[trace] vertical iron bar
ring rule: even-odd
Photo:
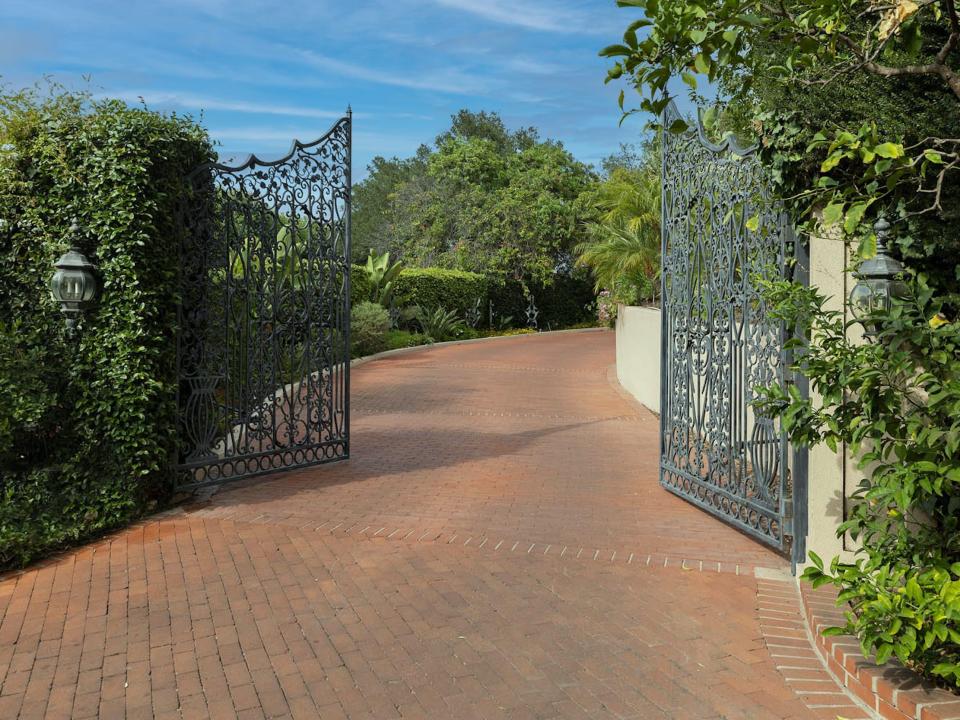
[[[345,297],[342,304],[345,309],[343,322],[345,330],[345,360],[344,364],[345,372],[343,405],[344,419],[344,449],[345,457],[349,457],[350,433],[350,368],[351,352],[350,348],[351,274],[352,257],[351,253],[352,211],[352,128],[353,120],[352,107],[348,106],[347,111],[346,136],[345,217],[344,257],[345,287]]]
[[[672,384],[672,376],[673,372],[670,349],[672,341],[668,318],[671,311],[667,287],[667,279],[669,263],[668,246],[668,238],[671,219],[668,215],[667,191],[668,173],[668,159],[671,151],[668,133],[668,119],[670,110],[669,105],[661,115],[661,270],[660,275],[661,295],[660,400],[660,449],[659,478],[661,485],[665,484],[665,469],[663,461],[667,451],[667,434],[670,429],[668,425],[671,412],[668,389]]]

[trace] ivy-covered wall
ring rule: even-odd
[[[122,103],[63,93],[42,96],[28,92],[0,97],[0,566],[23,564],[47,551],[122,524],[155,505],[169,490],[169,469],[174,437],[176,281],[178,265],[176,207],[185,189],[183,178],[190,169],[213,156],[207,134],[189,119],[130,108]],[[85,314],[77,339],[64,337],[62,316],[47,287],[54,263],[68,247],[68,229],[75,221],[81,228],[76,244],[100,269],[102,291],[96,306]]]

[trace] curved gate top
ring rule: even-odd
[[[305,144],[295,141],[286,157],[268,162],[253,156],[235,166],[211,162],[198,168],[190,175],[192,197],[182,209],[181,269],[178,346],[178,453],[175,485],[182,490],[263,473],[346,458],[349,454],[349,351],[351,120],[349,113],[317,141]]]
[[[664,487],[770,545],[786,551],[792,533],[793,480],[801,463],[790,455],[790,445],[777,419],[759,414],[752,405],[756,386],[787,382],[788,364],[783,323],[770,317],[756,279],[788,277],[795,245],[791,222],[772,195],[768,176],[752,148],[742,148],[731,138],[718,145],[709,141],[701,124],[681,134],[664,132],[662,190],[662,341],[660,481]],[[682,116],[672,103],[662,119],[665,129]]]

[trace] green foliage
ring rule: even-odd
[[[386,335],[386,349],[390,350],[420,346],[430,343],[430,338],[420,333],[412,332],[404,330],[391,330]]]
[[[376,257],[371,249],[366,262],[366,275],[373,287],[370,300],[378,303],[385,307],[389,307],[393,298],[394,286],[394,281],[402,269],[403,263],[398,261],[391,264],[389,251]]]
[[[800,351],[797,369],[809,378],[822,403],[802,398],[795,386],[760,388],[760,408],[779,415],[792,440],[804,444],[826,443],[835,452],[846,443],[867,475],[856,492],[848,520],[838,528],[838,536],[848,531],[861,543],[854,563],[833,561],[828,569],[817,556],[803,576],[815,584],[832,583],[840,589],[840,600],[851,603],[845,630],[858,635],[866,652],[872,652],[882,664],[891,654],[919,670],[960,688],[960,325],[944,321],[932,290],[921,280],[916,283],[914,296],[877,320],[879,329],[871,342],[852,342],[840,313],[824,310],[825,298],[815,290],[784,282],[766,284],[765,295],[777,314],[804,339],[791,342]]]
[[[548,285],[561,267],[569,271],[572,246],[586,238],[583,222],[590,213],[577,200],[596,178],[589,168],[576,160],[557,142],[539,141],[533,129],[510,133],[496,114],[462,112],[454,117],[451,130],[438,136],[435,149],[422,148],[415,159],[375,162],[368,177],[359,187],[356,196],[365,195],[359,212],[377,213],[377,222],[363,218],[362,226],[378,224],[380,234],[389,238],[389,247],[410,266],[435,267],[468,271]]]
[[[960,244],[949,226],[960,214],[960,24],[955,3],[937,0],[927,3],[848,3],[841,0],[797,0],[781,4],[742,0],[621,0],[619,4],[640,11],[644,16],[628,26],[622,43],[608,47],[600,54],[616,59],[607,80],[626,79],[640,94],[640,109],[659,113],[670,99],[669,79],[680,76],[696,100],[703,77],[719,89],[728,129],[760,140],[762,157],[772,169],[779,193],[809,230],[820,224],[834,225],[859,244],[862,256],[873,252],[872,222],[881,210],[900,220],[899,242],[903,251],[943,289],[955,293],[958,278],[956,262],[943,263],[943,255],[956,252]],[[679,120],[673,132],[686,128]],[[621,92],[620,107],[628,110]]]
[[[443,306],[432,309],[419,308],[416,318],[423,334],[433,342],[440,342],[450,340],[462,336],[466,328],[464,321],[460,318],[454,310],[446,310]]]
[[[194,166],[213,157],[206,133],[189,119],[132,109],[117,101],[94,101],[86,96],[54,91],[47,95],[29,91],[0,96],[0,321],[0,469],[0,566],[22,564],[52,549],[124,523],[162,499],[169,490],[169,461],[174,448],[176,375],[174,338],[179,237],[175,210],[187,190],[183,178]],[[84,316],[78,340],[65,339],[62,318],[46,287],[54,262],[67,248],[67,230],[75,219],[82,229],[79,249],[98,264],[104,287],[99,302]]]
[[[660,228],[660,163],[659,139],[655,136],[643,145],[642,154],[622,148],[620,155],[607,159],[603,164],[610,169],[608,176],[580,200],[596,209],[597,217],[588,227],[590,238],[575,248],[578,264],[590,268],[594,278],[596,291],[608,290],[614,303],[635,304],[654,297],[659,275],[661,235]]]
[[[380,304],[367,301],[353,306],[351,310],[351,357],[360,357],[381,352],[387,349],[387,334],[390,329],[390,319],[387,310]]]
[[[642,298],[651,298],[655,293],[655,280],[659,276],[660,256],[659,221],[654,230],[649,227],[634,229],[624,225],[599,225],[594,229],[594,240],[578,246],[578,262],[591,268],[595,279],[596,291],[609,288],[615,300],[630,305],[638,303]]]
[[[426,158],[430,150],[422,145],[416,156],[406,159],[375,157],[368,167],[368,175],[364,180],[353,185],[351,211],[352,253],[354,262],[362,262],[371,251],[377,254],[389,251],[392,246],[393,235],[390,220],[397,191],[426,173]]]
[[[370,300],[374,293],[374,285],[365,266],[355,264],[351,265],[350,276],[350,297],[351,305],[355,305],[361,302],[371,301]]]
[[[394,296],[397,306],[402,307],[414,306],[428,308],[446,307],[461,317],[473,306],[477,298],[486,299],[488,290],[488,282],[486,277],[477,273],[437,268],[404,268],[394,280]]]
[[[590,320],[593,316],[595,305],[595,296],[592,283],[586,278],[576,275],[564,275],[555,277],[551,284],[545,285],[508,280],[490,283],[488,299],[493,303],[494,323],[499,326],[502,318],[512,318],[513,325],[525,325],[529,298],[532,294],[539,313],[538,324],[540,330],[559,329]]]
[[[952,259],[960,253],[960,237],[952,230],[960,211],[960,183],[955,176],[945,176],[940,198],[941,211],[916,214],[929,203],[930,193],[916,193],[919,183],[906,182],[919,169],[910,165],[922,156],[928,175],[938,166],[927,152],[905,151],[928,137],[960,137],[960,118],[954,97],[940,88],[937,81],[881,77],[859,72],[838,83],[786,87],[783,83],[760,80],[755,84],[755,100],[748,113],[729,112],[739,133],[751,132],[760,140],[764,162],[772,169],[780,190],[798,218],[803,218],[815,202],[831,209],[828,219],[848,237],[861,243],[864,256],[872,255],[875,236],[866,228],[880,210],[886,210],[889,218],[900,217],[895,240],[898,251],[910,267],[927,275],[940,292],[955,296],[949,299],[954,307],[958,306],[957,265]],[[895,173],[904,181],[884,197],[870,193],[873,182],[884,187]]]

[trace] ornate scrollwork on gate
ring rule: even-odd
[[[766,171],[752,148],[740,148],[732,138],[714,145],[700,126],[682,134],[664,133],[663,162],[663,199],[662,308],[663,326],[661,482],[665,487],[770,544],[785,547],[784,514],[789,493],[788,443],[777,420],[757,413],[752,406],[755,386],[784,382],[784,327],[769,315],[756,279],[782,277],[793,233],[779,203],[773,199]],[[666,128],[681,116],[672,104],[663,119]]]
[[[181,490],[267,472],[346,458],[349,453],[349,235],[351,118],[346,116],[318,141],[306,144],[295,141],[285,158],[266,162],[253,155],[236,167],[212,162],[191,173],[192,198],[182,207],[181,292],[177,354],[179,379],[177,485]]]

